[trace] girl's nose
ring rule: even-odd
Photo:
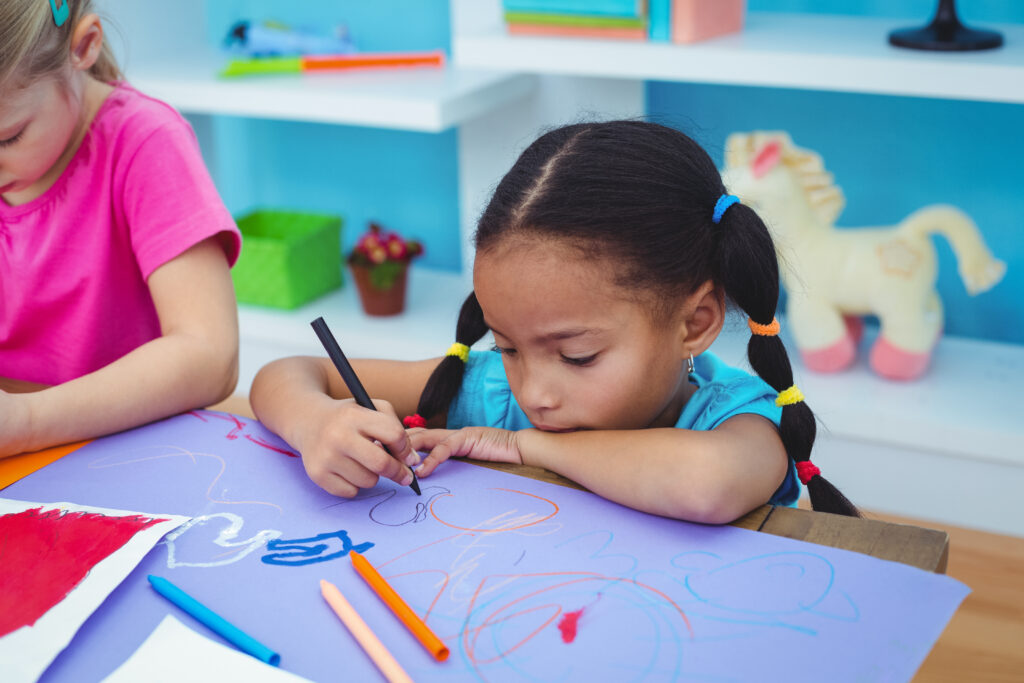
[[[521,407],[528,412],[534,412],[549,411],[557,407],[557,396],[550,380],[545,377],[545,373],[538,370],[527,370],[523,372],[519,395]]]

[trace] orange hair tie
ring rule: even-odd
[[[753,335],[768,336],[777,336],[780,330],[780,325],[777,319],[773,317],[773,320],[771,324],[766,325],[754,322],[752,319],[748,318],[748,325]]]

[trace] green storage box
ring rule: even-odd
[[[341,234],[342,220],[340,216],[276,210],[258,210],[236,219],[244,240],[241,255],[232,272],[237,299],[241,302],[286,309],[292,309],[341,286],[343,261],[341,250]]]

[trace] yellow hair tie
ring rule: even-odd
[[[781,407],[798,403],[804,400],[804,396],[797,386],[793,385],[787,389],[778,393],[778,395],[775,401],[775,405]]]
[[[774,336],[778,335],[780,329],[780,325],[777,318],[773,318],[773,321],[768,325],[757,323],[748,317],[748,325],[752,333],[753,334],[763,336]]]
[[[446,354],[446,356],[452,356],[457,357],[464,363],[468,362],[469,353],[470,347],[464,344],[456,342],[451,345]]]

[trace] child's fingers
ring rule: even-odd
[[[381,443],[367,441],[357,446],[353,456],[362,465],[371,472],[382,477],[389,479],[402,486],[408,486],[413,480],[412,470],[404,462],[385,450]],[[369,486],[361,486],[361,488],[368,488],[376,483],[375,482]]]
[[[382,399],[371,399],[371,400],[375,407],[377,412],[378,412],[398,418],[396,411],[389,401]]]
[[[376,485],[379,477],[356,461],[349,458],[338,457],[317,459],[304,457],[303,461],[308,475],[313,482],[332,495],[347,498],[351,498],[358,494],[360,488],[368,488]]]
[[[409,437],[405,429],[395,416],[376,411],[367,411],[359,428],[360,434],[369,440],[377,442],[376,451],[371,452],[360,449],[363,456],[368,459],[359,458],[369,469],[402,485],[408,485],[412,480],[412,474],[408,467],[419,465],[420,457],[411,445]],[[382,450],[380,444],[387,448],[391,455]],[[379,458],[381,452],[389,462]]]
[[[455,433],[457,430],[441,429],[418,429],[407,431],[409,441],[413,449],[420,451],[430,451],[450,435]]]
[[[427,430],[411,436],[414,446],[418,450],[430,451],[417,470],[418,476],[423,477],[428,476],[443,462],[457,452],[458,443],[461,432],[454,430],[436,429],[438,430]]]

